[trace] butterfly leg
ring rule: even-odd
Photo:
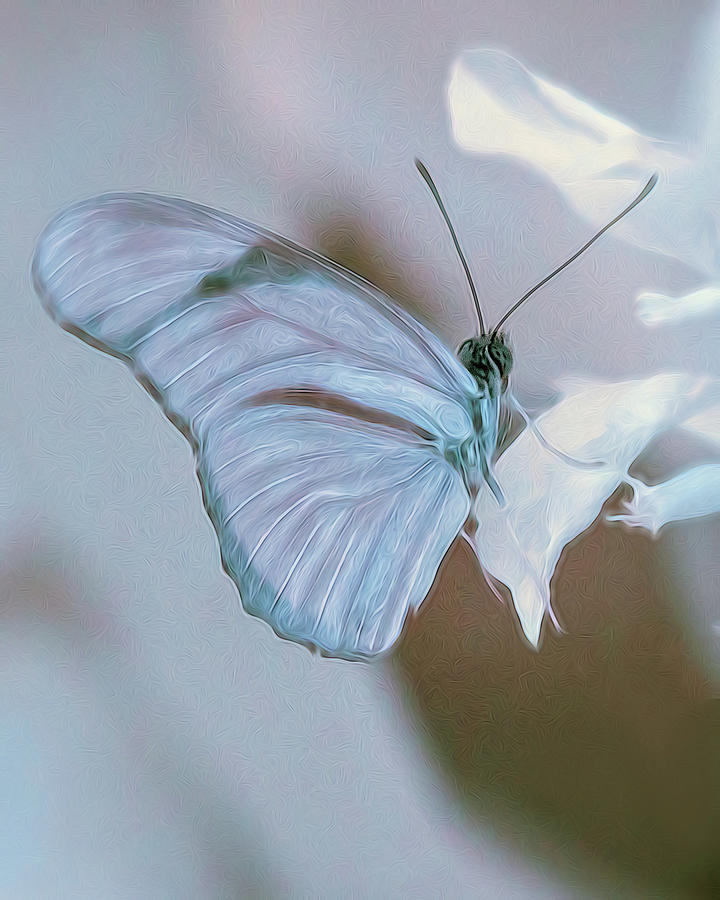
[[[594,469],[601,468],[607,465],[603,460],[581,460],[565,453],[552,445],[543,435],[535,422],[525,410],[514,395],[509,391],[507,395],[510,403],[517,412],[521,415],[527,426],[543,447],[571,466],[587,469]]]
[[[506,498],[502,489],[494,475],[491,466],[488,464],[484,464],[482,468],[484,479],[501,508],[504,508],[507,504]]]
[[[472,551],[480,567],[484,580],[491,592],[499,602],[504,606],[506,602],[505,598],[498,587],[498,583],[485,567],[479,555],[477,547],[473,539],[477,526],[477,520],[472,521],[468,521],[460,533],[460,537],[465,541]]]

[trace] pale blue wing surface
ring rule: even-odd
[[[245,222],[196,204],[150,195],[109,195],[79,204],[59,216],[40,237],[33,265],[36,286],[53,316],[68,329],[81,332],[114,353],[135,359],[142,371],[144,353],[184,353],[191,366],[196,349],[211,353],[207,367],[219,377],[241,365],[248,371],[268,362],[277,374],[289,364],[297,367],[276,386],[267,378],[263,388],[285,387],[283,380],[299,379],[302,366],[313,372],[314,386],[338,387],[333,380],[341,358],[363,382],[359,390],[348,371],[341,389],[358,393],[359,402],[373,398],[385,409],[426,427],[427,417],[453,440],[473,435],[466,399],[479,394],[474,380],[448,349],[423,326],[368,283],[324,259]],[[141,345],[156,328],[166,329],[165,341],[155,342],[152,352]],[[400,378],[394,390],[387,390],[386,379],[390,372]],[[230,329],[227,341],[214,340],[218,328]],[[204,294],[197,289],[209,272],[214,273]],[[234,298],[224,298],[222,286],[233,286]]]
[[[328,653],[350,657],[374,655],[390,646],[399,635],[406,612],[423,601],[443,556],[468,515],[470,503],[463,479],[447,461],[448,451],[474,435],[470,412],[478,390],[471,376],[431,333],[371,286],[337,266],[239,220],[193,204],[149,195],[112,195],[78,205],[59,217],[41,236],[32,267],[36,285],[51,314],[65,327],[93,344],[126,359],[193,444],[208,511],[218,532],[225,566],[238,585],[246,609],[266,619],[283,636],[317,645]]]
[[[470,502],[459,474],[418,437],[330,411],[296,406],[270,405],[245,410],[234,428],[215,431],[202,452],[199,467],[208,506],[220,538],[225,566],[239,587],[246,610],[269,621],[280,635],[317,645],[330,654],[351,657],[371,656],[389,648],[398,637],[408,610],[419,606],[430,589],[441,561],[469,514]]]

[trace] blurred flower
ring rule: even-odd
[[[629,475],[627,471],[650,441],[667,429],[682,427],[720,445],[720,386],[716,380],[682,373],[664,373],[642,380],[609,383],[567,380],[561,387],[562,399],[516,439],[497,461],[496,474],[507,502],[500,508],[486,491],[479,494],[476,505],[477,529],[469,539],[485,571],[509,587],[526,637],[537,646],[545,613],[550,612],[550,582],[564,547],[593,523],[606,501],[623,482],[634,491],[623,512],[607,518],[656,533],[668,522],[720,512],[720,464],[694,466],[653,487]],[[669,143],[644,136],[630,126],[598,110],[566,90],[532,74],[521,63],[499,50],[480,50],[463,53],[453,67],[447,95],[455,138],[463,149],[484,154],[508,154],[543,172],[562,193],[568,204],[597,231],[639,191],[653,171],[661,175],[651,203],[641,205],[619,224],[618,235],[632,244],[691,264],[708,280],[707,286],[677,299],[657,290],[643,292],[636,300],[636,311],[642,322],[653,325],[704,314],[720,307],[720,265],[717,223],[710,197],[710,167]]]
[[[720,306],[720,263],[717,207],[712,201],[717,183],[716,168],[707,147],[690,156],[677,144],[643,135],[629,125],[601,111],[566,90],[530,72],[522,63],[500,50],[484,49],[463,52],[452,67],[448,91],[448,100],[455,140],[463,149],[477,153],[511,155],[545,174],[559,188],[569,205],[596,230],[605,224],[637,193],[654,171],[661,177],[651,202],[641,205],[617,226],[617,235],[637,246],[681,261],[696,270],[706,285],[684,297],[672,297],[661,291],[651,289],[638,295],[636,313],[648,325],[704,313]]]

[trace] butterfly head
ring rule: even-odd
[[[513,355],[503,333],[497,333],[493,332],[468,339],[461,344],[458,350],[458,357],[460,361],[475,379],[481,388],[488,387],[493,394],[498,388],[503,392],[507,389],[508,379],[513,363]]]
[[[641,192],[632,203],[601,229],[565,262],[535,285],[507,310],[492,330],[486,330],[478,296],[468,265],[447,212],[433,180],[423,163],[416,159],[416,167],[427,184],[445,220],[468,281],[478,319],[479,335],[463,342],[458,350],[458,358],[475,379],[482,392],[486,389],[492,399],[507,390],[509,374],[513,363],[512,352],[500,328],[535,292],[558,274],[581,255],[610,228],[624,217],[648,195],[658,181],[658,174],[653,174]]]

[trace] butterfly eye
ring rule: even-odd
[[[513,365],[513,357],[512,350],[506,342],[504,333],[499,333],[491,336],[487,350],[488,354],[497,367],[504,385],[506,384]]]

